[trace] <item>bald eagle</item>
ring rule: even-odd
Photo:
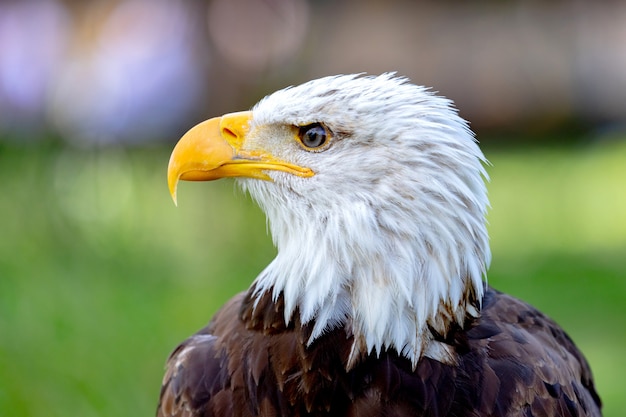
[[[157,416],[599,416],[601,405],[588,363],[566,333],[551,319],[524,302],[490,288],[484,280],[491,257],[485,221],[487,206],[485,159],[465,121],[459,117],[450,101],[391,73],[378,76],[345,75],[322,78],[270,94],[250,110],[204,121],[187,132],[173,150],[168,167],[168,184],[175,202],[178,180],[202,181],[234,176],[265,212],[278,254],[256,279],[248,290],[230,299],[205,327],[176,347],[168,360]]]

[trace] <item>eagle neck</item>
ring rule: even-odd
[[[445,363],[453,363],[455,355],[445,343],[438,342],[453,327],[463,326],[467,319],[478,316],[483,289],[482,277],[485,267],[481,262],[472,263],[476,247],[467,247],[461,242],[446,243],[426,227],[418,233],[410,231],[400,233],[364,204],[354,203],[318,218],[315,222],[292,218],[282,224],[269,222],[278,251],[276,257],[257,279],[251,290],[259,300],[269,291],[274,301],[280,300],[285,324],[296,321],[311,327],[308,344],[337,327],[343,327],[354,338],[348,366],[352,366],[365,356],[391,349],[408,358],[415,367],[422,356],[427,356]],[[287,218],[283,214],[269,218]]]

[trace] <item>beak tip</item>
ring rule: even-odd
[[[175,183],[174,185],[169,188],[170,194],[175,206],[177,207],[177,187]]]
[[[177,207],[177,186],[179,178],[177,176],[173,177],[168,175],[168,187],[170,194],[171,197],[176,207]]]

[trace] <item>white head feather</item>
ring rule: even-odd
[[[465,318],[479,315],[477,306],[483,295],[483,278],[491,258],[485,222],[488,201],[484,181],[487,177],[483,165],[486,161],[465,121],[459,117],[451,102],[392,74],[374,77],[353,75],[327,77],[279,91],[265,98],[254,107],[248,142],[253,146],[261,144],[278,158],[314,170],[314,177],[304,178],[277,171],[268,172],[274,182],[245,179],[239,180],[266,213],[278,255],[256,280],[258,294],[271,289],[275,298],[282,294],[285,302],[285,321],[291,320],[296,308],[303,323],[314,322],[314,329],[310,342],[331,328],[344,325],[355,337],[351,361],[367,353],[393,348],[416,364],[423,355],[444,361],[454,360],[444,346],[434,341],[430,328],[445,336],[451,324],[463,325]],[[332,134],[330,146],[321,152],[305,151],[287,132],[289,126],[316,123],[324,124]]]

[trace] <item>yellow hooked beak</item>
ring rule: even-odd
[[[176,205],[177,199],[177,185],[179,180],[198,181],[208,181],[226,177],[247,177],[272,181],[265,171],[272,170],[281,171],[303,177],[309,177],[314,175],[312,170],[276,159],[272,154],[263,150],[245,151],[244,147],[248,135],[252,112],[240,112],[229,114],[202,122],[189,130],[180,140],[175,147],[171,155],[168,167],[168,181],[169,191]]]

